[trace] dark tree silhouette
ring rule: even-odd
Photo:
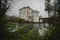
[[[10,6],[8,2],[10,0],[0,0],[0,40],[1,40],[8,36],[7,28],[8,28],[6,24],[8,22],[6,18],[4,17],[6,17],[6,13]]]
[[[60,4],[60,0],[57,0],[59,2],[56,4],[55,2],[55,4],[54,7],[52,8],[52,10],[51,10],[52,13],[54,11],[54,13],[53,13],[54,15],[49,18],[49,23],[51,23],[52,25],[55,26],[55,28],[48,39],[48,40],[59,40],[60,39],[59,36],[60,36],[60,6],[57,5],[57,4]],[[49,8],[50,7],[49,5],[46,5],[49,6],[49,7],[46,7],[47,8],[46,11],[48,11],[48,16],[51,13],[49,12],[50,8]],[[47,4],[51,3],[47,0],[46,1],[48,1]],[[56,8],[58,8],[57,10]],[[59,6],[57,7],[57,6]],[[53,11],[52,11],[53,10]]]

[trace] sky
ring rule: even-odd
[[[19,9],[21,9],[21,8],[29,6],[30,7],[34,10],[36,10],[40,12],[39,15],[43,17],[47,17],[47,12],[45,12],[44,8],[45,10],[45,4],[44,6],[45,0],[13,0],[13,2],[11,4],[12,8],[10,9],[11,11],[10,10],[9,15],[13,15],[18,16],[19,14]]]

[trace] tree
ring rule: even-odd
[[[9,32],[7,32],[7,28],[8,28],[6,24],[8,21],[5,17],[6,17],[6,13],[10,6],[8,3],[9,0],[0,0],[0,40],[4,39],[3,38],[7,37]]]
[[[48,40],[59,40],[60,38],[59,39],[60,31],[60,6],[59,5],[60,1],[58,0],[57,1],[57,4],[56,2],[52,9],[53,11],[51,11],[54,15],[53,14],[50,18],[52,19],[49,19],[50,23],[54,26],[52,27],[56,26],[55,27]],[[47,5],[49,3],[48,1]],[[48,9],[47,11],[49,11]],[[54,13],[52,12],[54,11]],[[58,9],[57,10],[57,8],[58,8]],[[51,29],[52,29],[52,28],[51,27]],[[56,0],[55,0],[55,1],[56,1]]]

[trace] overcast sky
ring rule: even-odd
[[[12,7],[10,14],[11,15],[13,15],[18,16],[19,12],[19,9],[27,6],[31,7],[33,10],[37,10],[41,13],[38,14],[44,17],[47,17],[47,14],[44,9],[45,9],[45,4],[44,6],[45,0],[14,0],[12,4],[13,9]]]

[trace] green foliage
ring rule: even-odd
[[[40,36],[38,31],[34,29],[29,29],[31,28],[27,27],[27,25],[23,25],[25,26],[21,27],[15,32],[16,40],[18,39],[21,40],[40,40]]]
[[[54,15],[51,16],[51,19],[49,19],[51,25],[52,24],[52,27],[56,26],[55,27],[51,33],[50,37],[48,38],[48,40],[59,40],[60,39],[59,36],[60,35],[60,6],[58,5],[60,3],[59,0],[57,0],[57,3],[55,3],[55,5],[53,7],[49,6],[50,4],[49,3],[50,3],[50,1],[47,4],[49,4],[49,5],[46,5],[46,11],[48,11],[48,15],[51,14],[51,11]],[[51,7],[53,9],[51,10],[49,7]],[[49,28],[51,30],[52,28]],[[46,0],[47,2],[48,0]],[[52,11],[52,10],[54,10]],[[55,1],[56,1],[56,0]],[[49,6],[49,7],[48,6]],[[58,7],[57,6],[58,6]],[[57,9],[58,8],[58,9]],[[49,12],[50,11],[50,12]],[[54,11],[54,12],[53,12]],[[57,16],[58,15],[58,16]]]
[[[28,34],[28,38],[31,40],[42,40],[39,38],[41,38],[38,31],[34,29],[30,30]]]
[[[9,33],[8,35],[9,32],[7,31],[8,27],[6,24],[8,23],[8,20],[6,18],[6,13],[10,6],[8,3],[8,1],[10,0],[0,0],[0,40],[4,40],[4,38],[8,37]],[[7,5],[8,4],[8,7]]]

